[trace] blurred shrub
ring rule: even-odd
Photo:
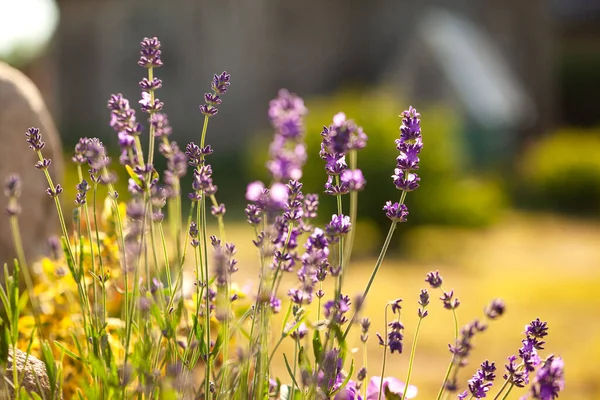
[[[421,155],[421,187],[407,196],[410,225],[430,223],[476,227],[485,226],[493,222],[505,205],[505,198],[497,182],[483,179],[465,173],[469,163],[463,149],[459,127],[459,122],[450,110],[439,107],[424,109],[416,106],[421,113],[424,145]],[[347,90],[331,96],[311,99],[306,101],[309,112],[306,122],[307,128],[308,159],[302,179],[306,192],[322,193],[325,180],[324,163],[318,156],[323,125],[329,125],[337,112],[344,111],[348,117],[355,120],[369,136],[367,147],[359,152],[358,163],[367,181],[367,187],[359,196],[359,216],[367,219],[386,232],[389,226],[381,208],[387,199],[397,201],[401,192],[395,189],[391,179],[398,154],[393,141],[399,136],[400,114],[409,104],[383,92],[369,93]],[[265,132],[248,151],[249,168],[251,176],[268,181],[269,177],[265,168],[268,148],[272,135]],[[333,197],[323,195],[320,216],[324,219],[335,212],[335,202]],[[368,235],[372,235],[372,229],[365,229]],[[359,231],[357,241],[361,240]]]
[[[551,136],[546,137],[528,149],[522,159],[521,171],[517,197],[528,207],[546,209],[562,212],[577,214],[600,214],[600,130],[562,130]]]

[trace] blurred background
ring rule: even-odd
[[[67,160],[79,136],[96,136],[116,152],[119,141],[110,128],[106,102],[111,94],[121,92],[135,105],[141,95],[137,84],[145,72],[137,64],[140,39],[156,35],[162,42],[164,67],[156,71],[164,85],[158,94],[173,126],[175,139],[182,145],[199,137],[203,116],[197,111],[214,72],[230,71],[233,83],[209,128],[208,141],[216,151],[211,157],[220,200],[228,204],[228,219],[244,233],[242,218],[246,183],[257,179],[268,180],[265,164],[272,134],[267,117],[268,102],[282,86],[303,97],[308,107],[307,130],[309,157],[303,180],[307,191],[320,192],[325,179],[318,153],[321,128],[342,110],[369,134],[369,145],[358,157],[368,185],[360,195],[356,276],[356,292],[368,275],[388,226],[380,207],[397,194],[390,179],[395,163],[394,139],[398,136],[399,113],[411,104],[421,112],[425,147],[421,159],[421,188],[408,196],[409,222],[401,228],[380,281],[392,297],[416,298],[426,271],[439,268],[455,287],[464,305],[461,323],[481,315],[481,308],[492,297],[505,297],[509,314],[482,339],[481,357],[495,355],[498,364],[518,349],[524,325],[537,316],[550,322],[549,350],[563,356],[567,364],[567,399],[600,399],[600,373],[587,360],[600,358],[600,85],[600,2],[591,0],[418,0],[239,1],[147,0],[0,0],[0,59],[22,70],[37,84],[59,128]],[[433,328],[424,342],[418,383],[425,399],[445,369],[445,348],[451,333],[449,316],[440,311],[438,325],[448,333],[442,337]],[[407,358],[393,359],[391,372],[403,379]],[[368,309],[378,314],[388,299],[373,297]],[[334,200],[322,198],[322,216],[333,213]],[[73,189],[76,179],[67,167],[66,186]],[[248,269],[253,272],[252,249],[248,247]],[[465,373],[465,380],[474,371],[478,358]],[[380,353],[373,341],[373,364]]]

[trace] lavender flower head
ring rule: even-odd
[[[328,127],[324,127],[321,136],[323,137],[321,145],[320,156],[326,162],[325,169],[327,174],[330,175],[325,185],[325,193],[332,195],[336,195],[345,194],[352,190],[359,190],[363,188],[366,182],[360,170],[354,170],[349,173],[347,172],[348,166],[346,162],[346,156],[350,151],[364,148],[366,146],[367,136],[362,129],[351,120],[347,120],[345,113],[337,113],[333,119],[333,124]],[[339,184],[333,178],[338,176],[342,178]]]
[[[21,208],[17,201],[20,196],[21,192],[21,180],[19,176],[15,174],[8,176],[5,181],[5,190],[4,192],[6,196],[9,199],[6,211],[9,216],[14,216],[20,214]]]
[[[32,127],[27,130],[25,134],[26,136],[26,140],[29,144],[30,149],[35,150],[33,151],[38,151],[42,150],[45,146],[45,142],[42,141],[42,136],[38,128]]]
[[[550,356],[538,370],[532,385],[531,394],[534,399],[545,400],[552,400],[558,397],[560,391],[564,389],[564,361],[559,357]]]
[[[220,74],[215,74],[211,83],[211,87],[214,93],[205,93],[204,98],[205,103],[199,107],[200,111],[207,117],[211,117],[217,114],[218,112],[217,106],[222,103],[220,96],[226,93],[230,85],[230,75],[225,70]]]
[[[396,159],[397,165],[392,177],[395,185],[398,189],[407,192],[412,191],[418,188],[420,179],[417,174],[412,171],[419,169],[419,160],[418,156],[423,146],[422,142],[420,122],[420,115],[412,106],[401,114],[402,120],[402,124],[400,128],[400,138],[395,141],[397,150],[401,153]]]
[[[277,98],[271,100],[268,114],[275,131],[274,138],[269,151],[271,158],[267,163],[267,167],[276,181],[299,180],[302,176],[302,168],[307,159],[306,146],[304,142],[304,130],[305,130],[303,118],[306,114],[307,110],[302,99],[296,95],[284,89],[279,91]]]
[[[157,68],[163,65],[161,58],[161,49],[160,51],[161,44],[159,40],[155,37],[149,38],[145,37],[141,42],[140,60],[138,61],[138,65],[144,68]]]
[[[481,367],[468,382],[469,391],[474,398],[478,399],[486,397],[492,385],[492,381],[496,378],[494,373],[496,369],[495,364],[486,361],[480,365]]]

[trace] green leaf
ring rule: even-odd
[[[212,351],[211,352],[211,356],[214,357],[218,354],[223,343],[223,333],[224,332],[220,331],[217,336],[217,338],[215,342],[215,344]]]
[[[0,333],[0,364],[3,370],[8,360],[9,345],[10,337],[10,333],[8,328],[5,324]]]
[[[334,391],[331,395],[333,396],[341,390],[341,389],[346,387],[353,374],[354,368],[354,359],[352,359],[350,369],[343,382],[336,391]]]
[[[76,271],[75,266],[75,262],[72,257],[72,255],[69,249],[70,249],[69,244],[65,236],[61,237],[61,241],[63,249],[67,263],[69,269],[73,277],[76,282],[80,282],[80,277],[78,271]]]
[[[55,340],[53,343],[59,348],[67,355],[77,361],[82,362],[83,362],[82,358],[78,356],[73,352],[67,348],[61,343]]]
[[[314,356],[317,361],[321,360],[322,353],[323,351],[323,347],[320,336],[320,332],[318,330],[314,330],[313,335],[312,341],[313,349]]]
[[[159,308],[157,304],[153,302],[151,305],[150,310],[152,316],[154,317],[158,324],[161,330],[165,330],[166,326],[166,325],[162,312]]]
[[[286,368],[295,386],[299,389],[299,386],[293,373],[286,356],[285,353],[283,355]]]

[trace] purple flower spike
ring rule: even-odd
[[[161,67],[163,64],[161,58],[161,49],[160,51],[161,44],[159,40],[155,37],[151,38],[145,38],[140,42],[141,48],[141,54],[140,59],[137,64],[145,68],[154,68]]]
[[[154,128],[154,133],[155,137],[163,137],[163,136],[167,137],[171,135],[172,129],[170,125],[166,114],[162,113],[153,113],[150,118],[150,123]]]
[[[398,202],[392,203],[391,201],[387,201],[383,208],[386,213],[386,216],[391,220],[397,222],[406,222],[409,213],[405,204],[400,205]]]
[[[552,400],[558,397],[560,391],[564,390],[564,361],[559,357],[550,356],[538,371],[534,380],[531,391],[533,398],[541,400]]]
[[[418,156],[423,146],[422,142],[420,122],[420,115],[412,106],[401,114],[402,120],[402,124],[400,128],[400,138],[395,141],[396,147],[400,154],[397,158],[397,168],[392,176],[394,183],[398,189],[407,192],[414,190],[418,188],[420,179],[413,171],[418,170],[420,160]]]
[[[221,95],[226,93],[230,85],[230,75],[225,70],[219,75],[214,74],[213,80],[211,84],[212,90],[217,94]]]
[[[36,151],[40,151],[41,150],[45,147],[45,143],[42,140],[42,136],[40,133],[38,128],[32,127],[27,130],[25,134],[26,136],[26,140],[29,144],[29,146],[32,150]]]
[[[347,185],[350,192],[351,191],[358,191],[363,189],[366,184],[366,181],[360,169],[356,169],[354,170],[346,170],[342,173],[340,178],[342,185]]]
[[[342,215],[343,214],[337,215],[334,214],[329,224],[326,225],[326,231],[329,236],[335,240],[340,237],[344,236],[349,232],[351,228],[350,217]]]
[[[303,118],[307,111],[301,98],[290,92],[282,88],[278,93],[278,97],[270,101],[269,114],[271,123],[275,130],[275,135],[269,151],[271,158],[267,163],[267,167],[276,181],[299,180],[302,176],[302,168],[307,159],[306,146],[304,143],[304,123]]]
[[[415,190],[419,187],[420,178],[417,174],[413,173],[408,173],[403,170],[396,168],[394,172],[396,172],[392,176],[395,186],[400,190],[408,192]]]
[[[439,275],[439,271],[434,271],[436,272],[429,272],[426,277],[425,281],[430,284],[431,288],[439,288],[442,284],[443,280],[441,276]]]

